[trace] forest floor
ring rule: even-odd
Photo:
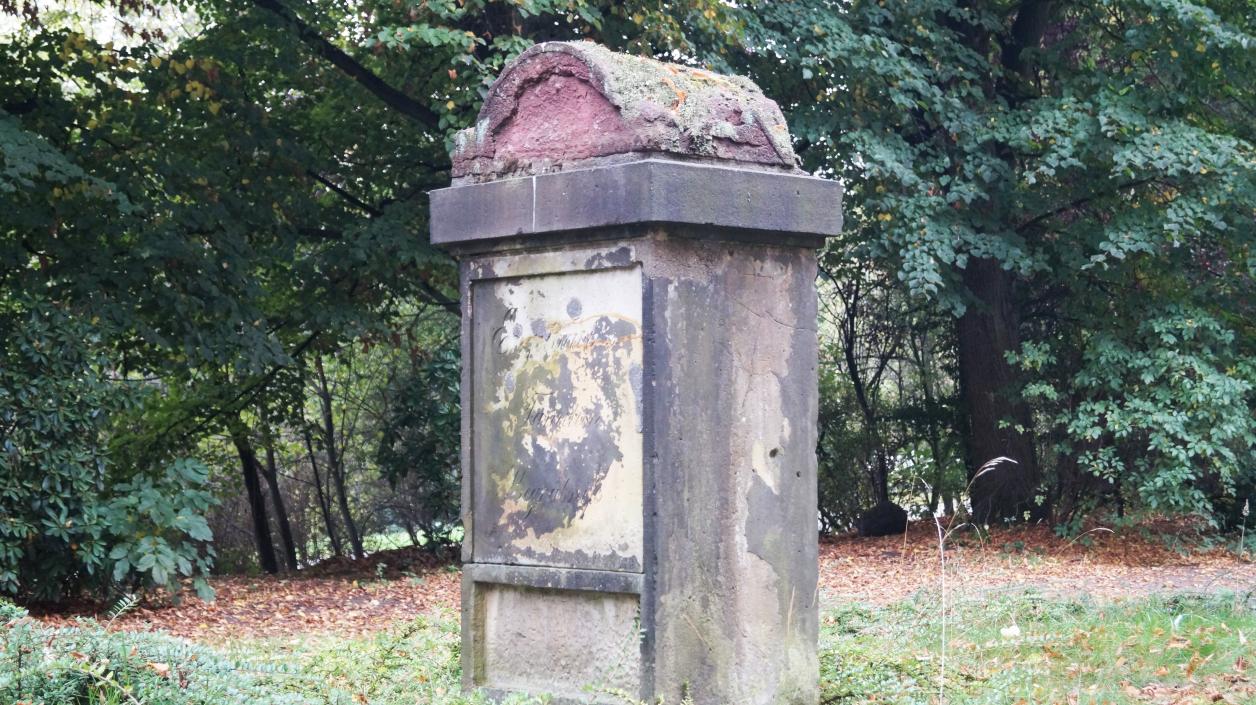
[[[1004,528],[985,536],[956,531],[949,538],[942,572],[934,525],[920,521],[902,535],[871,539],[838,536],[820,543],[820,700],[827,705],[1108,705],[1250,705],[1256,702],[1256,565],[1182,525],[1093,531],[1069,542],[1040,527]],[[252,677],[253,702],[377,705],[476,705],[481,700],[461,695],[458,613],[460,570],[448,560],[413,548],[375,552],[366,561],[331,560],[290,577],[225,576],[212,579],[218,598],[208,604],[190,597],[177,604],[151,598],[113,621],[104,616],[109,606],[84,604],[34,615],[46,623],[71,627],[77,616],[95,616],[107,630],[162,631],[196,642],[234,664],[230,673]]]
[[[1256,562],[1242,558],[1216,540],[1199,538],[1187,526],[1150,524],[1119,530],[1098,528],[1070,541],[1058,537],[1045,526],[1002,528],[984,537],[970,531],[952,531],[946,545],[946,589],[957,598],[973,598],[994,593],[1033,590],[1046,596],[1067,598],[1086,597],[1104,601],[1142,598],[1150,594],[1207,594],[1256,592]],[[821,541],[820,580],[822,596],[833,602],[849,601],[877,605],[890,604],[924,592],[939,592],[943,585],[936,526],[930,522],[914,522],[906,534],[868,539],[846,536]]]
[[[1115,532],[1095,529],[1078,540],[1061,540],[1044,527],[1002,529],[982,538],[971,532],[953,532],[947,543],[945,581],[940,566],[936,528],[931,522],[915,522],[904,535],[866,539],[846,535],[823,540],[820,549],[820,585],[822,610],[853,603],[880,607],[945,589],[953,601],[979,600],[997,594],[1031,591],[1050,597],[1116,601],[1138,599],[1154,594],[1256,593],[1256,565],[1219,546],[1181,540],[1182,527],[1143,527]],[[460,597],[460,570],[417,548],[377,552],[361,563],[336,558],[293,577],[220,576],[211,580],[217,594],[214,602],[149,600],[112,622],[111,628],[127,630],[161,630],[206,644],[223,644],[239,640],[326,634],[357,636],[379,632],[423,614],[456,613]],[[40,620],[65,624],[82,615],[102,618],[109,605],[79,604],[53,614],[33,609]]]

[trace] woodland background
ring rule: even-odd
[[[52,3],[0,0],[0,534],[0,593],[32,601],[188,585],[209,596],[209,572],[298,571],[334,556],[360,557],[386,546],[418,544],[438,553],[459,539],[457,291],[452,260],[429,245],[426,191],[448,185],[450,136],[473,121],[488,86],[507,61],[538,40],[589,38],[617,49],[752,77],[785,110],[804,169],[845,183],[846,232],[821,253],[820,528],[847,532],[867,509],[893,502],[917,517],[940,511],[978,525],[1043,521],[1064,536],[1153,517],[1189,518],[1194,531],[1245,533],[1256,472],[1256,5],[1252,0],[883,0],[750,2],[543,0],[111,0]]]

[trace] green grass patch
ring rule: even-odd
[[[960,601],[947,609],[943,643],[943,610],[936,594],[876,610],[852,606],[829,610],[822,617],[821,653],[823,702],[834,704],[874,701],[906,705],[947,702],[959,705],[1011,705],[1017,703],[1067,703],[1071,705],[1200,702],[1256,703],[1256,692],[1245,679],[1252,656],[1249,638],[1256,635],[1256,615],[1245,597],[1170,597],[1101,604],[1083,600],[1049,599],[1032,594],[1002,595]]]

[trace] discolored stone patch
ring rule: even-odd
[[[637,267],[481,281],[471,291],[478,315],[473,324],[473,350],[478,363],[473,393],[474,410],[473,487],[476,521],[473,545],[475,561],[594,569],[640,571],[642,554],[642,444],[640,380],[643,358],[641,324],[641,273]]]

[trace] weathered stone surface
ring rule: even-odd
[[[637,691],[641,665],[638,644],[638,595],[620,593],[542,589],[509,585],[486,585],[476,596],[478,615],[476,627],[479,632],[475,685],[492,690],[543,693],[584,702],[615,702],[619,699],[597,693],[611,689]]]
[[[517,692],[554,695],[564,705],[607,700],[596,689],[621,688],[635,698],[707,705],[815,705],[818,698],[816,468],[816,246],[840,228],[840,186],[797,173],[781,113],[748,82],[612,53],[585,43],[550,43],[526,51],[495,84],[475,129],[461,136],[455,154],[456,185],[432,194],[433,241],[450,247],[461,259],[463,386],[463,647],[464,685],[498,699]]]
[[[454,247],[490,240],[643,223],[713,226],[775,234],[778,239],[803,235],[822,237],[841,232],[841,184],[800,174],[783,174],[658,159],[645,160],[436,190],[431,193],[432,243]]]
[[[468,381],[470,399],[469,440],[476,458],[486,437],[506,438],[511,424],[493,416],[491,401],[510,367],[481,346],[527,333],[502,323],[526,289],[549,300],[545,315],[568,321],[570,296],[554,294],[552,283],[576,276],[566,291],[595,289],[581,299],[580,315],[601,315],[585,301],[602,301],[600,311],[638,312],[619,296],[631,288],[640,298],[641,383],[628,386],[640,391],[641,436],[622,436],[641,446],[641,496],[625,492],[619,505],[624,523],[636,512],[642,523],[641,564],[627,565],[594,554],[558,551],[545,554],[544,562],[495,538],[502,516],[476,487],[467,529],[472,537],[466,581],[472,593],[503,582],[569,590],[639,594],[642,668],[635,692],[678,702],[684,694],[700,705],[736,702],[751,705],[814,703],[817,685],[815,417],[816,409],[815,254],[808,248],[775,244],[776,236],[736,243],[717,238],[718,232],[642,226],[636,237],[583,246],[483,254],[465,258],[463,272],[471,313]],[[555,515],[581,526],[580,514],[560,501]],[[610,576],[644,573],[639,590]],[[487,648],[469,633],[466,651],[470,659]],[[520,358],[562,368],[547,355],[527,355]],[[555,463],[546,472],[575,472],[576,467]],[[527,466],[534,458],[519,452],[514,467]],[[585,428],[597,436],[610,416]],[[508,563],[490,574],[482,561]],[[553,397],[547,384],[534,387],[540,397]],[[466,618],[474,622],[478,602],[471,600]],[[472,485],[485,475],[477,468]]]
[[[478,363],[472,374],[474,507],[476,515],[473,558],[477,562],[548,565],[577,568],[640,571],[642,563],[642,438],[641,417],[643,361],[640,269],[635,267],[486,280],[472,285],[472,356]]]
[[[615,53],[595,43],[581,42],[547,42],[533,46],[509,65],[492,85],[475,126],[460,133],[452,155],[454,179],[486,180],[566,169],[595,158],[626,154],[658,154],[719,159],[793,170],[796,161],[785,121],[778,107],[750,81],[646,58]]]
[[[730,703],[813,705],[818,699],[817,637],[816,418],[818,408],[815,271],[814,252],[802,248],[702,240],[669,231],[648,256],[654,331],[652,389],[656,395],[649,448],[657,463],[654,479],[658,511],[652,623],[655,694],[675,703],[687,694],[699,705]]]

